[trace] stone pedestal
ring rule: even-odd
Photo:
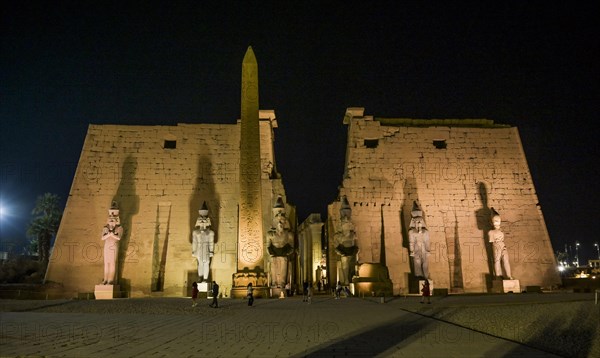
[[[118,285],[105,285],[101,284],[99,285],[95,285],[95,289],[94,293],[95,295],[95,299],[99,300],[102,299],[108,299],[119,298],[120,296],[120,286]]]
[[[209,290],[209,283],[207,282],[202,282],[198,283],[198,291],[201,292],[208,292]]]
[[[271,287],[271,297],[275,298],[279,298],[283,293],[283,297],[285,297],[285,290],[284,288],[276,287]]]
[[[354,295],[365,296],[393,296],[392,280],[389,277],[389,273],[387,267],[378,263],[362,263],[357,270],[358,276],[352,277],[351,290]]]
[[[198,283],[198,290],[200,294],[199,297],[205,297],[209,299],[212,299],[212,288],[210,283],[205,281],[206,282],[202,282]]]
[[[492,285],[492,292],[497,293],[521,293],[520,284],[520,280],[516,280],[512,279],[514,280],[493,280]]]
[[[516,280],[512,279],[514,280],[503,280],[503,287],[504,293],[510,293],[508,292],[517,293],[521,293],[520,284],[520,280]]]
[[[268,278],[264,272],[260,271],[256,272],[248,271],[244,271],[232,274],[233,282],[233,286],[231,290],[231,298],[242,298],[246,297],[247,287],[248,283],[252,283],[253,289],[253,296],[256,298],[266,298],[270,297],[271,287],[267,287]]]

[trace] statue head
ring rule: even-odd
[[[208,216],[208,211],[209,213],[207,206],[205,201],[199,211],[199,217],[198,217],[196,222],[195,227],[200,229],[201,230],[205,230],[209,227],[211,226],[211,221],[209,217]]]
[[[414,200],[413,205],[413,207],[411,211],[411,214],[412,218],[410,224],[410,229],[416,229],[421,232],[421,229],[426,228],[422,210],[418,202]]]
[[[117,202],[116,201],[112,201],[110,209],[108,210],[109,216],[107,222],[108,225],[112,227],[117,226],[115,225],[120,225],[119,211]]]
[[[344,195],[342,198],[341,202],[340,213],[340,218],[343,220],[345,218],[349,221],[351,217],[352,210],[348,201],[347,197]]]
[[[417,231],[420,231],[425,228],[425,225],[424,220],[422,216],[415,216],[417,217],[413,217],[411,221],[410,228],[415,229],[417,229]]]
[[[280,231],[289,228],[289,224],[287,218],[286,219],[285,205],[281,196],[282,195],[278,195],[278,197],[274,205],[272,210],[273,214],[273,226]]]
[[[199,210],[199,215],[202,216],[208,216],[208,212],[209,212],[206,202],[204,201],[202,206]]]
[[[501,222],[501,218],[499,213],[492,207],[491,209],[492,215],[491,213],[491,218],[494,229],[498,230],[499,228],[500,230]]]

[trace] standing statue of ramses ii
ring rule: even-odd
[[[430,236],[425,224],[422,210],[419,204],[415,200],[411,214],[412,218],[410,224],[409,233],[409,247],[410,255],[413,259],[414,267],[414,276],[429,279]]]
[[[113,201],[109,210],[109,216],[106,224],[103,229],[101,238],[104,242],[104,275],[102,284],[106,285],[109,284],[114,284],[116,273],[116,267],[119,251],[119,242],[123,234],[123,229],[120,224],[119,211],[118,206],[116,201]]]
[[[211,224],[211,220],[208,216],[208,209],[205,201],[202,207],[199,211],[199,216],[196,222],[192,235],[192,256],[197,259],[198,267],[198,280],[201,282],[207,282],[210,274],[210,260],[214,253],[214,239],[215,235],[213,230],[210,228]]]

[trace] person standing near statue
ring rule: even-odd
[[[119,242],[123,234],[123,229],[120,224],[119,211],[118,206],[116,201],[113,201],[109,210],[109,216],[106,224],[103,229],[101,238],[104,242],[104,270],[103,285],[111,285],[114,283],[116,274],[116,263],[118,258],[119,248]]]
[[[347,285],[351,282],[354,272],[356,264],[356,257],[359,251],[359,250],[356,244],[356,235],[353,224],[351,220],[351,209],[346,196],[343,196],[340,211],[341,230],[335,233],[334,237],[336,248],[335,246],[335,251],[340,257],[341,268],[339,274],[339,279],[343,285]]]
[[[309,285],[307,281],[304,281],[303,284],[303,302],[306,302],[308,299],[308,293]]]
[[[340,295],[342,290],[342,286],[340,281],[338,281],[335,288],[335,299],[340,299]]]
[[[193,282],[192,285],[192,302],[193,300],[192,307],[198,306],[197,305],[197,299],[199,291],[198,288],[197,282]]]
[[[212,302],[209,306],[214,308],[218,308],[218,303],[219,285],[215,282],[217,281],[212,281]]]
[[[429,305],[431,303],[430,299],[431,293],[429,281],[428,279],[424,280],[423,286],[421,290],[422,294],[422,297],[420,303],[424,303],[425,299]]]
[[[214,253],[214,231],[210,229],[211,221],[208,215],[208,209],[205,201],[202,207],[199,211],[199,216],[196,222],[194,230],[192,234],[192,256],[196,258],[198,263],[198,276],[200,282],[205,282],[208,280],[210,272],[210,260]]]
[[[504,277],[502,273],[502,266],[504,266],[504,272],[508,279],[512,280],[511,270],[509,260],[508,252],[504,240],[504,234],[501,230],[501,218],[498,212],[493,207],[491,208],[492,214],[492,223],[494,228],[488,232],[489,241],[493,246],[494,264],[495,276]]]
[[[254,301],[253,292],[252,282],[247,285],[247,290],[248,306],[252,306]]]
[[[411,212],[412,217],[409,230],[409,246],[410,256],[413,257],[414,269],[414,275],[417,277],[422,277],[429,280],[429,274],[428,261],[430,254],[430,239],[428,230],[426,229],[422,211],[416,200],[413,204],[413,208]]]
[[[288,266],[289,256],[294,252],[293,243],[293,235],[290,229],[290,223],[286,216],[285,207],[281,196],[279,195],[273,208],[273,227],[267,233],[268,251],[271,257],[271,285],[275,287],[284,288],[288,282]]]

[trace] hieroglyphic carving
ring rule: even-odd
[[[249,47],[244,57],[242,67],[241,131],[240,136],[240,181],[239,226],[238,245],[239,249],[238,258],[238,271],[245,268],[253,269],[259,266],[262,261],[263,251],[261,186],[260,145],[259,111],[258,100],[258,66],[253,50]]]

